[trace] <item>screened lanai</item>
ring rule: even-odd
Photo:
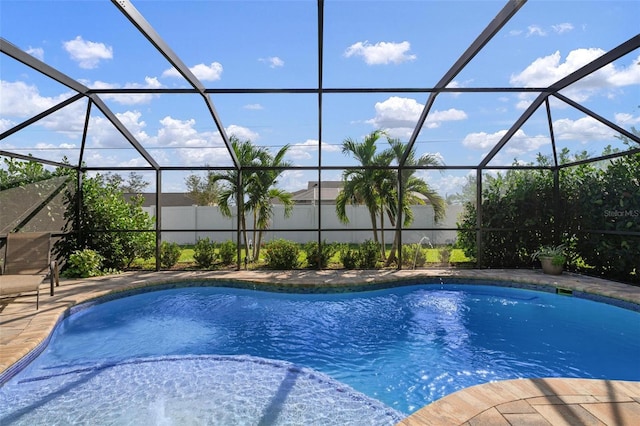
[[[533,249],[508,248],[521,262],[494,262],[496,240],[514,240],[527,233],[535,243],[571,243],[581,239],[611,241],[610,250],[600,247],[597,256],[619,258],[619,250],[640,248],[640,175],[630,168],[640,152],[640,36],[635,18],[640,13],[638,1],[555,2],[547,1],[171,1],[156,2],[104,1],[27,2],[4,0],[0,5],[1,49],[0,153],[5,173],[16,163],[37,162],[47,170],[62,168],[79,172],[72,180],[57,177],[35,186],[11,187],[0,192],[2,234],[41,229],[59,234],[82,233],[82,224],[67,221],[65,191],[82,193],[83,182],[96,174],[134,176],[144,181],[145,208],[153,219],[153,228],[126,230],[154,234],[157,252],[163,240],[194,244],[200,237],[243,243],[241,211],[247,195],[238,191],[229,198],[230,215],[220,214],[218,202],[204,203],[188,197],[188,179],[226,174],[236,179],[267,169],[277,174],[273,187],[296,198],[291,216],[276,198],[272,198],[270,220],[259,226],[247,209],[245,230],[263,230],[262,243],[278,238],[304,243],[361,243],[379,229],[382,242],[426,245],[475,245],[468,256],[476,267],[521,266]],[[358,196],[347,205],[347,222],[337,219],[336,206],[340,191],[353,176],[371,171],[390,171],[397,181],[378,193],[393,196],[397,204],[387,202],[375,225]],[[618,194],[592,198],[594,209],[568,212],[563,193],[596,187],[580,179],[582,167],[607,170],[610,164],[627,169],[626,185]],[[508,221],[484,203],[500,193],[499,185],[510,172],[513,179],[540,176],[552,183],[550,193],[522,193],[531,205],[512,212]],[[387,162],[363,161],[345,142],[363,143],[377,133],[376,155],[398,142],[402,151]],[[429,198],[413,202],[413,210],[398,208],[415,195],[405,189],[407,175],[421,179],[445,204],[440,218]],[[239,156],[232,141],[248,141],[274,156],[285,147],[282,163],[268,165]],[[178,193],[186,197],[183,203],[172,204]],[[577,223],[585,215],[599,219]],[[396,267],[403,268],[401,249]],[[238,246],[238,268],[243,257]],[[432,162],[419,163],[427,155]]]

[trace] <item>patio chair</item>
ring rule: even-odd
[[[59,287],[59,278],[57,261],[51,259],[51,233],[30,232],[28,233],[11,233],[7,235],[2,273],[0,277],[0,297],[5,297],[9,295],[20,294],[27,292],[36,292],[36,309],[39,309],[39,288],[44,279],[48,276],[50,280],[50,294],[54,296],[54,284]]]

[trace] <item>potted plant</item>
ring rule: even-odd
[[[565,248],[565,244],[554,246],[543,246],[538,250],[532,254],[532,259],[540,261],[544,273],[554,275],[559,275],[562,273],[564,265],[566,261]]]

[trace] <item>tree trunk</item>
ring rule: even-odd
[[[261,231],[258,231],[257,239],[254,246],[254,253],[255,251],[254,260],[256,261],[259,259],[261,243],[263,234],[263,230],[259,230]]]
[[[389,257],[388,258],[385,264],[388,268],[392,263],[397,262],[397,258],[396,253],[398,249],[399,242],[401,229],[396,228],[395,219],[389,214],[389,218],[392,225],[396,229],[394,234],[394,238]]]
[[[376,218],[377,216],[377,212],[370,210],[370,214],[372,226],[372,229],[375,243],[379,243],[377,228],[377,222]]]
[[[252,240],[254,245],[251,249],[251,258],[254,262],[257,259],[256,252],[257,241],[259,237],[256,235],[258,235],[257,226],[257,213],[254,209],[253,216],[253,229],[252,233],[253,237]]]
[[[380,229],[381,228],[380,240],[381,244],[381,258],[383,262],[386,260],[386,252],[385,241],[384,232],[385,234],[384,225],[384,207],[381,203],[380,209],[381,219],[380,223],[381,223]]]
[[[245,258],[246,260],[249,253],[248,252],[248,237],[246,227],[246,221],[244,216],[244,212],[242,212],[242,215],[240,219],[241,231],[243,235],[244,240],[245,252]]]

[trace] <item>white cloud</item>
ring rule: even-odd
[[[553,122],[554,132],[556,139],[561,140],[569,140],[583,142],[598,140],[604,140],[611,139],[616,133],[612,129],[598,121],[590,117],[584,117],[577,120],[565,119],[560,119]]]
[[[109,89],[118,88],[151,89],[162,88],[163,86],[156,77],[150,77],[146,76],[144,84],[136,83],[127,83],[123,86],[116,84],[99,81],[86,84],[90,87],[96,89]],[[148,103],[154,98],[160,95],[148,94],[103,94],[100,96],[104,99],[109,99],[114,101],[123,105],[131,105]]]
[[[466,135],[462,142],[463,146],[470,149],[481,150],[487,150],[491,148],[496,145],[499,140],[506,134],[507,130],[502,130],[495,133],[491,134],[483,132],[469,133],[471,134]]]
[[[541,147],[550,143],[551,141],[549,137],[543,135],[527,136],[520,128],[505,146],[506,152],[515,156],[521,155],[530,152],[538,152]]]
[[[520,73],[510,77],[510,84],[527,87],[545,87],[561,79],[603,55],[606,51],[596,48],[577,49],[570,52],[563,63],[561,60],[561,55],[559,51],[545,57],[538,58]],[[609,85],[618,87],[640,83],[640,55],[626,68],[618,68],[613,64],[607,65],[591,75],[585,78],[580,82],[583,86],[587,83],[591,86],[600,86]]]
[[[617,113],[614,115],[616,124],[617,124],[621,126],[633,126],[639,124],[640,124],[640,116],[634,117],[630,114],[626,113]]]
[[[414,99],[397,97],[393,96],[382,102],[377,102],[375,105],[376,116],[366,122],[371,124],[377,129],[382,129],[388,132],[391,137],[405,137],[411,135],[425,106],[421,104]],[[430,112],[425,122],[425,126],[431,128],[435,128],[440,126],[442,122],[463,120],[468,117],[464,111],[452,108],[444,111],[435,110]]]
[[[460,82],[456,80],[450,82],[446,87],[449,88],[460,88],[467,87],[473,82],[473,78],[468,80],[463,81],[465,82]],[[448,94],[452,96],[457,97],[461,95],[461,93],[452,92]]]
[[[182,120],[176,119],[170,116],[167,116],[160,120],[161,128],[158,132],[156,143],[162,146],[204,146],[205,144],[204,138],[200,136],[194,127],[196,122],[195,119]]]
[[[410,49],[410,44],[407,40],[400,43],[388,42],[380,42],[373,45],[366,41],[355,43],[347,48],[344,53],[344,57],[359,56],[364,58],[365,62],[369,65],[376,65],[393,63],[398,64],[403,62],[416,60],[417,56],[413,54],[407,54]]]
[[[42,61],[44,60],[44,49],[42,48],[36,48],[29,46],[29,48],[25,52],[36,58]]]
[[[542,28],[536,25],[530,25],[527,29],[527,36],[546,36],[547,34]]]
[[[302,161],[303,160],[308,160],[312,158],[311,153],[318,151],[318,140],[309,139],[304,142],[300,143],[292,144],[287,154],[290,157],[294,160]],[[322,145],[322,149],[323,153],[330,152],[336,152],[340,151],[340,147],[323,142]]]
[[[284,61],[280,58],[276,56],[274,57],[260,58],[259,61],[268,64],[270,68],[274,68],[283,67],[284,65]]]
[[[547,56],[538,58],[518,74],[511,76],[510,83],[514,85],[518,85],[526,87],[545,87],[565,77],[605,53],[602,49],[578,49],[570,52],[567,56],[565,61],[561,63],[561,55],[559,51]]]
[[[231,165],[231,159],[219,133],[215,131],[200,132],[196,128],[196,120],[192,119],[182,120],[169,116],[167,116],[160,120],[161,126],[156,135],[149,137],[147,145],[153,147],[148,151],[160,162],[166,164],[173,164],[186,165],[191,164],[202,165],[206,164],[214,166]],[[228,135],[234,135],[243,140],[247,138],[254,140],[258,139],[259,135],[249,129],[235,125],[231,125],[225,129]]]
[[[519,129],[505,146],[506,152],[513,154],[519,155],[527,152],[536,151],[543,146],[550,143],[550,139],[544,135],[530,136],[526,135],[523,130]],[[469,134],[463,139],[462,143],[466,148],[485,151],[493,148],[506,134],[508,130],[501,130],[491,134],[483,132],[473,133]]]
[[[223,71],[223,67],[220,63],[216,62],[212,62],[209,66],[202,63],[189,68],[192,73],[201,81],[215,81],[220,80]],[[170,68],[163,72],[162,77],[181,77],[180,73],[174,68]]]
[[[14,122],[8,119],[0,118],[0,132],[3,132],[15,126],[17,123]]]
[[[540,37],[544,37],[548,35],[550,30],[551,31],[557,34],[563,34],[572,31],[574,28],[573,24],[566,22],[557,24],[551,25],[550,29],[546,29],[538,25],[533,24],[528,26],[526,31],[519,29],[514,29],[509,31],[509,36],[520,36],[524,34],[527,37],[537,36]]]
[[[285,170],[278,179],[279,183],[278,187],[286,191],[293,192],[301,189],[306,188],[307,184],[305,177],[305,173],[300,170]]]
[[[91,118],[87,135],[89,139],[88,148],[115,148],[130,147],[129,142],[120,133],[106,117],[99,115]],[[122,113],[116,113],[116,116],[119,120],[139,142],[144,143],[150,139],[143,129],[146,127],[146,123],[140,119],[142,115],[139,111],[127,111]]]
[[[569,23],[560,23],[562,24],[552,25],[552,27],[553,31],[559,34],[563,34],[567,32],[572,31],[574,28],[573,24]]]
[[[41,96],[37,86],[28,84],[20,81],[11,82],[0,80],[0,93],[3,93],[0,97],[0,111],[3,116],[26,118],[37,114],[67,99],[73,95],[69,92],[53,97],[49,97]]]
[[[260,110],[264,109],[262,105],[260,104],[248,104],[243,107],[244,109],[253,110]]]
[[[234,135],[241,140],[250,140],[255,143],[259,138],[259,134],[245,127],[231,124],[225,130],[229,137]]]
[[[545,57],[538,58],[518,74],[511,75],[510,81],[512,85],[527,87],[546,87],[558,81],[604,54],[604,50],[595,48],[579,49],[571,51],[563,62],[559,51]],[[607,65],[599,70],[566,88],[561,93],[578,102],[583,102],[596,94],[601,93],[605,94],[609,99],[616,96],[616,90],[626,86],[640,84],[640,55],[626,67],[622,67],[613,63]],[[517,108],[526,107],[532,98],[532,94],[523,94],[519,97],[521,101]]]
[[[461,192],[462,188],[468,183],[468,179],[464,176],[460,176],[436,174],[432,174],[425,179],[433,189],[435,189],[439,194],[446,195],[452,195]]]
[[[11,117],[22,119],[29,118],[50,108],[71,97],[71,93],[64,93],[54,97],[41,96],[37,86],[27,84],[23,82],[14,82],[0,81],[0,114],[7,120]],[[78,101],[59,110],[47,116],[36,122],[31,126],[40,126],[52,131],[60,133],[72,138],[79,137],[83,129],[84,117],[86,106],[85,102]]]
[[[81,68],[88,69],[96,68],[101,60],[112,59],[113,55],[113,51],[112,47],[101,43],[84,40],[81,36],[77,36],[75,39],[63,42],[63,47],[70,55],[71,59],[77,62]]]
[[[431,112],[427,117],[425,124],[430,128],[434,128],[439,127],[442,122],[447,121],[458,121],[467,119],[467,115],[464,111],[453,108],[442,111],[435,110]]]
[[[376,103],[374,107],[376,112],[375,117],[367,122],[380,129],[393,128],[413,128],[415,125],[425,105],[419,104],[415,99],[392,96],[384,101]]]

